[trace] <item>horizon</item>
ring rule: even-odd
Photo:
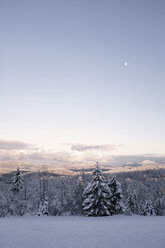
[[[26,163],[33,166],[45,166],[45,168],[48,166],[53,166],[63,168],[87,168],[95,165],[96,162],[99,162],[101,166],[115,166],[113,167],[128,166],[133,167],[138,165],[143,165],[152,166],[155,162],[155,165],[165,165],[165,154],[123,154],[115,153],[115,149],[119,147],[111,144],[96,145],[78,144],[67,143],[62,145],[56,149],[50,149],[35,147],[34,145],[22,142],[16,141],[12,141],[0,140],[0,164],[2,168],[6,165],[19,164],[23,166]]]
[[[164,161],[165,134],[164,130],[165,122],[165,100],[164,96],[165,88],[164,82],[165,78],[164,64],[165,50],[165,35],[164,31],[165,21],[164,15],[165,3],[161,1],[148,0],[132,2],[128,0],[124,1],[73,1],[28,1],[27,3],[17,0],[13,2],[3,0],[0,4],[1,55],[0,86],[0,108],[1,114],[0,131],[0,161],[15,160],[49,161],[57,163],[93,163],[97,161],[104,164],[111,163],[121,163],[120,158],[128,157],[136,162],[138,156],[142,158],[152,158],[156,161]]]

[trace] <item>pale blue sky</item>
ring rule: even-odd
[[[0,0],[0,29],[1,33],[0,44],[0,66],[0,138],[4,140],[16,140],[31,143],[37,146],[52,148],[61,143],[104,144],[124,144],[125,148],[117,152],[123,154],[164,153],[165,143],[165,33],[165,0],[101,0],[64,0],[55,1],[45,0],[14,1]],[[125,62],[129,63],[127,67],[123,66]]]

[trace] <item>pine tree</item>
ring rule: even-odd
[[[143,201],[140,201],[139,206],[139,214],[145,216],[153,216],[151,215],[155,216],[156,215],[155,212],[153,205],[151,201],[152,200],[147,200],[147,199]]]
[[[83,213],[83,205],[82,207],[83,199],[83,192],[84,190],[82,177],[80,176],[78,179],[78,180],[74,194],[73,207],[73,214],[80,215],[84,214]]]
[[[18,167],[14,176],[13,181],[11,185],[10,190],[13,194],[18,194],[22,189],[23,191],[24,186],[23,185],[22,177],[20,172],[19,167]]]
[[[47,196],[45,196],[40,203],[39,209],[38,210],[38,214],[37,212],[38,216],[43,215],[47,215],[48,216],[49,215],[48,204],[48,200]]]
[[[0,192],[0,217],[3,217],[7,215],[7,200],[5,194],[4,196],[2,192]]]
[[[111,215],[115,215],[120,213],[125,212],[125,208],[123,203],[122,200],[123,197],[122,194],[121,184],[117,181],[116,176],[113,176],[108,184],[109,187],[111,192],[110,201],[110,206],[109,210]]]
[[[129,214],[127,215],[138,214],[138,206],[137,197],[135,193],[133,193],[129,195],[126,201],[126,213]]]
[[[24,199],[24,187],[21,173],[18,167],[14,175],[12,184],[11,185],[9,189],[8,202],[8,214],[15,215],[23,215],[25,212],[26,207],[24,206],[26,205]]]
[[[61,215],[63,209],[61,203],[60,198],[56,195],[52,200],[50,203],[50,214],[54,216],[59,215]]]
[[[37,213],[38,216],[43,215],[49,215],[48,204],[48,183],[47,178],[43,173],[43,176],[41,180],[40,181],[40,202],[39,207]]]
[[[109,209],[110,207],[110,200],[109,200],[111,192],[105,180],[101,170],[97,162],[96,167],[96,168],[93,172],[92,179],[85,189],[83,195],[85,199],[83,203],[83,210],[85,215],[90,216],[106,216],[110,215]]]
[[[163,198],[158,198],[155,203],[155,214],[159,216],[163,216],[164,214],[164,203]]]

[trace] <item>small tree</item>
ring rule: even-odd
[[[41,200],[39,207],[37,215],[38,213],[38,216],[43,215],[47,215],[48,216],[49,215],[48,206],[48,200],[46,195],[43,200],[42,198],[42,202]]]
[[[106,216],[110,215],[109,209],[110,207],[110,195],[111,193],[109,188],[106,182],[105,181],[104,177],[98,163],[96,163],[96,168],[93,172],[92,179],[85,189],[83,195],[85,199],[83,203],[83,210],[85,215],[90,216]]]
[[[1,191],[0,194],[0,217],[3,217],[7,215],[7,200],[5,196]]]
[[[125,212],[125,208],[123,203],[122,200],[123,197],[122,194],[121,184],[118,182],[115,176],[113,176],[108,184],[109,187],[111,192],[110,201],[110,206],[109,210],[111,215],[115,215],[120,213]]]
[[[39,207],[37,213],[38,216],[43,215],[49,215],[48,204],[48,182],[47,177],[43,174],[42,180],[41,178],[40,181],[40,202]]]
[[[52,200],[50,203],[50,214],[53,215],[61,215],[63,209],[62,208],[61,202],[58,196],[56,195]]]
[[[155,203],[155,214],[159,216],[163,216],[165,212],[164,208],[165,202],[164,204],[163,198],[158,198]]]
[[[13,181],[10,187],[10,193],[11,191],[14,195],[19,193],[19,192],[23,190],[24,187],[22,178],[21,173],[19,169],[19,167],[18,167],[15,174],[14,173]]]
[[[25,213],[25,209],[24,192],[24,187],[21,173],[18,167],[14,175],[12,183],[9,189],[8,202],[8,214],[15,215],[23,215]]]
[[[152,200],[146,200],[144,201],[140,201],[139,206],[139,214],[145,216],[154,216],[156,215],[155,212],[153,205],[151,201]]]
[[[138,206],[137,197],[135,193],[133,193],[129,195],[126,201],[126,213],[129,214],[127,215],[138,214]]]
[[[83,192],[84,190],[82,177],[80,176],[78,179],[74,194],[73,205],[73,214],[80,215],[84,214],[83,213],[83,205],[82,207],[83,201]]]

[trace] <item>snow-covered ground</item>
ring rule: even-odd
[[[153,217],[131,216],[94,217],[50,217],[40,217],[36,216],[34,217],[10,217],[0,218],[0,248],[165,248],[165,217]]]

